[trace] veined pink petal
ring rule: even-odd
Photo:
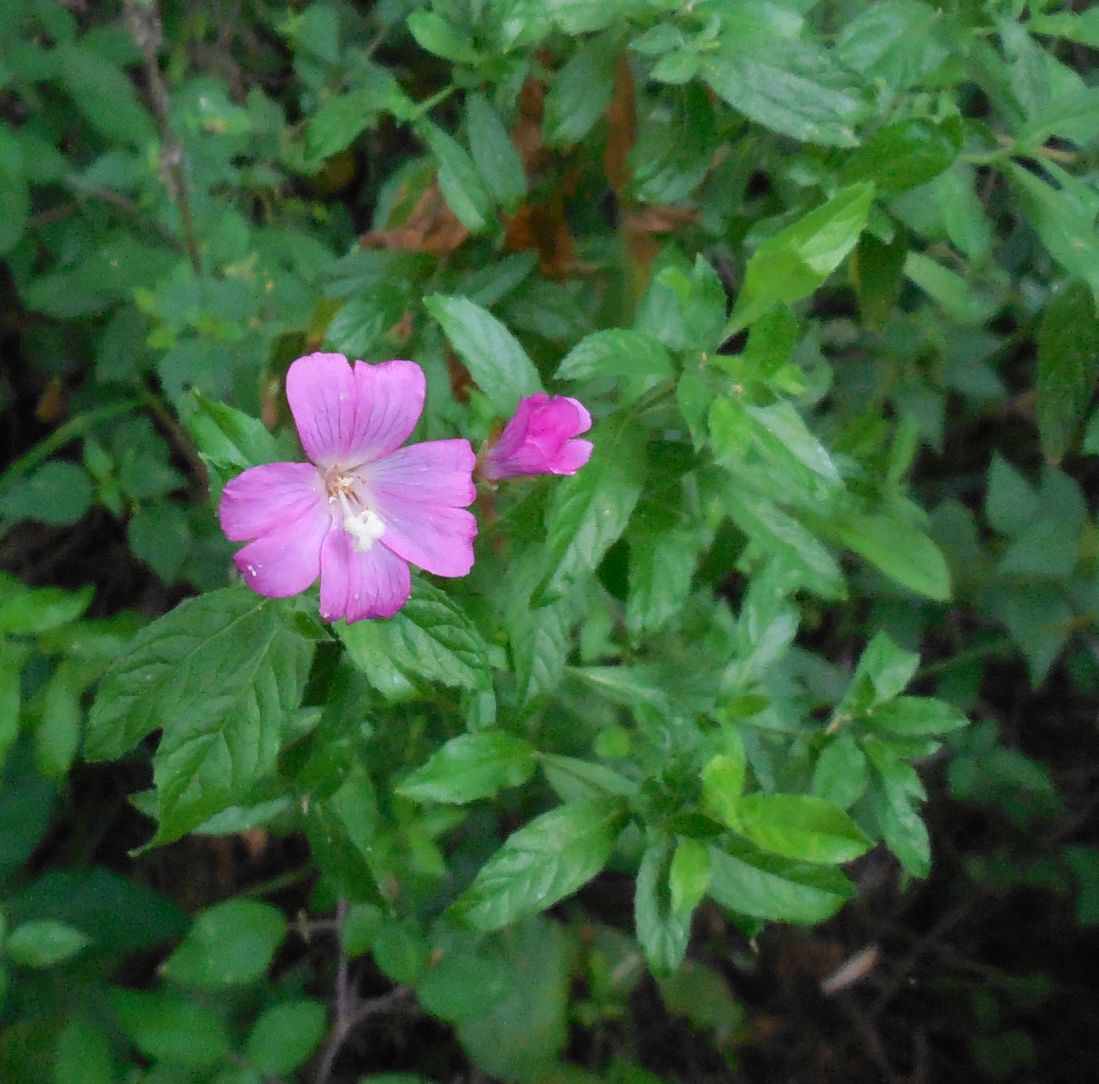
[[[591,416],[582,404],[570,397],[551,398],[543,392],[521,400],[515,414],[485,456],[483,471],[485,477],[493,481],[508,477],[546,473],[572,474],[587,462],[592,449],[591,442],[571,439],[591,428]]]
[[[421,368],[412,361],[396,360],[370,366],[357,360],[352,367],[343,355],[317,353],[295,360],[287,372],[286,393],[305,452],[314,463],[327,468],[338,464],[349,468],[378,458],[397,448],[409,436],[422,411],[425,393],[425,379]]]
[[[378,501],[378,512],[386,527],[380,543],[407,561],[437,575],[451,577],[466,576],[474,562],[473,542],[477,529],[475,517],[465,509],[430,505],[412,501],[383,503]]]
[[[329,533],[322,547],[320,557],[320,613],[323,620],[332,621],[342,618],[349,623],[368,618],[392,617],[404,604],[410,595],[411,583],[408,563],[377,542],[364,552],[357,549],[351,535],[340,528]]]
[[[468,440],[450,439],[420,443],[402,448],[371,464],[362,471],[370,495],[384,502],[415,501],[460,508],[469,505],[476,498],[476,489],[470,477],[477,458]]]
[[[283,519],[236,554],[234,560],[248,586],[259,593],[271,597],[288,597],[306,590],[320,575],[322,545],[332,526],[332,518],[325,505],[308,508],[296,516]]]
[[[230,541],[246,541],[276,529],[282,522],[299,518],[313,508],[320,515],[326,502],[322,480],[316,468],[310,464],[286,462],[262,465],[248,469],[228,482],[223,491],[218,511],[221,528]]]

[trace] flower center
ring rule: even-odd
[[[360,481],[355,475],[332,471],[325,476],[325,484],[330,504],[339,504],[342,515],[342,526],[352,537],[356,551],[367,552],[385,532],[385,526],[380,516],[371,508],[364,503],[356,484]]]

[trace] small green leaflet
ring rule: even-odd
[[[832,864],[850,861],[866,853],[872,843],[842,810],[824,799],[807,795],[785,794],[751,794],[736,802],[737,830],[762,849],[781,856],[808,862]]]
[[[650,843],[644,852],[636,880],[635,899],[635,923],[638,939],[654,974],[660,976],[672,974],[682,962],[685,955],[691,927],[691,911],[678,911],[673,907],[669,884],[669,873],[674,851],[672,841],[665,836]]]

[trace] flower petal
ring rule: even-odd
[[[474,563],[473,540],[477,532],[476,517],[464,509],[421,504],[396,502],[388,507],[379,503],[378,510],[386,526],[381,543],[412,564],[440,576],[459,577],[467,575]]]
[[[553,458],[551,470],[553,474],[568,475],[574,474],[589,461],[594,447],[591,441],[580,439],[573,439],[566,442]]]
[[[302,592],[314,582],[320,573],[322,545],[332,526],[332,518],[325,505],[309,508],[295,517],[286,518],[243,548],[233,558],[247,585],[258,593],[271,597],[288,597]],[[334,533],[345,534],[341,529]]]
[[[477,459],[468,439],[452,439],[419,443],[398,450],[365,468],[361,473],[366,482],[369,495],[380,501],[417,501],[441,506],[466,507],[476,498],[476,489],[472,481],[472,471]]]
[[[425,377],[418,364],[400,359],[372,365],[357,360],[352,367],[343,355],[316,353],[296,360],[288,369],[286,384],[287,396],[305,453],[315,464],[327,468],[338,464],[350,467],[375,459],[397,448],[409,436],[422,411],[425,393]]]
[[[410,595],[411,583],[408,564],[384,546],[376,543],[364,552],[356,548],[353,538],[346,530],[337,529],[330,532],[323,545],[320,557],[321,570],[320,611],[323,620],[333,621],[341,618],[350,623],[368,618],[391,617],[404,605]]]
[[[224,488],[218,510],[222,530],[230,541],[246,541],[276,529],[284,521],[296,519],[312,508],[320,513],[325,501],[322,479],[315,467],[308,463],[275,463],[250,468],[229,481]]]
[[[366,502],[373,506],[386,527],[381,542],[407,561],[436,574],[446,576],[465,576],[471,568],[474,560],[472,541],[476,534],[476,520],[463,507],[475,500],[476,492],[471,477],[476,458],[468,440],[455,439],[422,443],[402,449],[369,466],[363,473]]]

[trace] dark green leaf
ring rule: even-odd
[[[8,934],[3,946],[4,954],[13,962],[20,965],[38,968],[49,967],[62,962],[76,955],[90,943],[90,939],[84,932],[52,919],[39,919],[25,922],[17,926]]]
[[[437,162],[439,186],[448,205],[463,225],[474,234],[483,230],[492,216],[492,207],[490,197],[472,160],[464,148],[449,134],[432,124],[424,127],[424,138]]]
[[[948,168],[956,158],[961,144],[961,126],[956,117],[939,124],[920,117],[897,122],[880,130],[862,146],[844,159],[840,177],[844,182],[871,181],[880,192],[891,193],[905,191],[930,181]]]
[[[543,128],[546,140],[551,145],[560,146],[578,142],[586,136],[607,107],[613,90],[614,68],[618,53],[617,36],[607,35],[592,38],[580,44],[566,63],[555,75],[545,101]]]
[[[503,324],[483,308],[464,297],[451,297],[435,294],[424,299],[428,310],[438,322],[475,381],[500,416],[511,417],[520,399],[542,391],[540,377],[523,348]]]
[[[164,730],[154,761],[161,822],[157,841],[175,838],[232,804],[274,766],[286,720],[299,703],[313,646],[288,629],[271,603],[242,588],[230,588],[187,601],[140,632],[130,648],[104,678],[89,718],[85,755],[94,761],[121,756],[154,729]]]
[[[405,778],[396,788],[397,792],[416,801],[462,803],[494,795],[501,789],[519,785],[527,780],[534,770],[533,750],[528,742],[501,731],[484,731],[458,736],[446,743],[421,767]]]
[[[1099,375],[1099,317],[1094,293],[1081,283],[1070,283],[1047,303],[1038,334],[1037,398],[1039,433],[1044,454],[1048,460],[1058,463],[1069,449],[1082,423]]]
[[[272,1006],[260,1016],[246,1042],[245,1053],[250,1063],[264,1073],[274,1075],[290,1073],[305,1063],[319,1044],[324,1034],[326,1022],[326,1013],[324,1005],[316,1001],[300,999]]]
[[[546,520],[546,563],[548,570],[533,599],[535,606],[543,605],[560,597],[583,577],[594,571],[610,547],[624,532],[642,489],[645,475],[644,440],[633,419],[628,417],[602,423],[592,435],[595,450],[589,463],[575,475],[561,480],[553,496]]]
[[[225,1024],[220,1016],[178,993],[167,991],[148,993],[117,989],[112,991],[110,1000],[122,1031],[147,1056],[172,1065],[198,1069],[209,1068],[223,1063],[230,1050],[230,1040]]]
[[[581,380],[594,376],[630,377],[635,376],[671,376],[674,370],[671,355],[661,343],[641,332],[627,329],[605,329],[586,336],[569,352],[561,363],[556,374],[559,379]]]
[[[287,930],[285,918],[277,908],[260,901],[237,899],[217,904],[200,913],[183,941],[162,965],[163,973],[172,980],[183,984],[213,989],[255,982],[264,975]]]
[[[522,162],[500,117],[484,95],[472,93],[467,100],[467,116],[468,136],[472,158],[482,181],[495,202],[506,210],[513,211],[526,194],[527,182]]]
[[[868,729],[884,731],[901,736],[928,736],[944,734],[965,726],[968,721],[963,713],[945,701],[923,697],[902,696],[887,702],[867,713],[865,722]]]
[[[540,912],[579,889],[602,869],[609,857],[622,824],[623,808],[619,799],[592,799],[565,805],[540,816],[511,835],[478,874],[471,886],[451,908],[451,914],[459,921],[480,930],[494,930]]]

